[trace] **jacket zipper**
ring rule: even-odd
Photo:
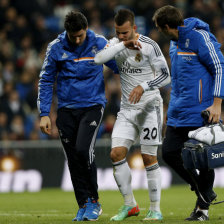
[[[199,83],[199,101],[201,105],[202,99],[202,81],[200,78]]]

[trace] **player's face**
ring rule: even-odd
[[[135,38],[136,27],[137,29],[136,25],[132,26],[130,22],[131,21],[128,21],[123,24],[124,25],[118,26],[115,22],[115,26],[116,34],[117,36],[120,41],[125,41],[130,40]]]
[[[82,30],[75,32],[67,32],[68,38],[70,42],[76,46],[81,46],[85,40],[86,38],[86,34],[87,30],[82,29]]]

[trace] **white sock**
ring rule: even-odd
[[[158,163],[157,163],[150,166],[146,167],[147,178],[148,182],[148,187],[150,202],[150,207],[149,209],[153,211],[157,211],[160,212],[160,207],[161,189],[161,171]]]
[[[198,211],[198,210],[202,212],[204,215],[208,216],[208,210],[206,209],[201,209],[198,207],[196,211]]]
[[[114,172],[113,172],[115,180],[122,195],[124,199],[124,203],[125,205],[134,207],[137,204],[135,199],[133,193],[131,185],[131,172],[127,162],[126,163],[126,159],[113,163],[113,166]]]

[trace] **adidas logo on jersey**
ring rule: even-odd
[[[68,56],[65,52],[62,56],[62,58],[67,58]]]
[[[97,126],[97,125],[96,121],[92,121],[90,124],[90,126]]]

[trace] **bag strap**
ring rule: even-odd
[[[213,135],[213,138],[211,142],[211,145],[214,145],[215,141],[215,133],[214,128],[213,130],[214,125],[212,125],[210,130],[212,135]]]
[[[219,204],[224,202],[224,200],[216,202],[212,203],[212,202],[209,204],[214,205]]]
[[[195,154],[195,150],[191,150],[190,152],[192,159],[193,164],[195,169],[197,169],[196,166],[196,162],[197,158]]]
[[[211,145],[214,145],[215,143],[215,135],[214,126],[216,125],[211,125],[211,128],[209,124],[208,128],[209,126],[211,129],[210,128],[211,132],[212,136],[213,134],[213,138],[211,142]],[[222,123],[221,122],[221,121],[218,123],[224,133],[224,127]]]

